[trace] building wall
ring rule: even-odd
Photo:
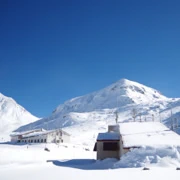
[[[25,138],[20,141],[20,142],[29,143],[46,143],[47,141],[47,135],[45,134],[43,135],[32,137]]]
[[[120,157],[124,154],[123,145],[122,137],[120,137],[120,141],[119,144],[120,142],[119,147],[120,147],[119,156]]]
[[[121,156],[129,151],[129,149],[125,148],[123,148],[123,144],[122,137],[120,139],[120,149],[119,154],[120,152],[119,156],[121,157]]]
[[[54,132],[50,133],[48,133],[47,136],[47,143],[56,143],[56,139],[55,136],[56,138],[56,133]]]
[[[97,141],[97,159],[101,159],[100,160],[107,158],[115,158],[119,159],[120,157],[120,155],[119,150],[115,151],[105,151],[103,148],[103,146],[104,142],[102,141]],[[115,142],[113,141],[107,141],[110,142]],[[119,146],[119,141],[118,144]]]
[[[11,142],[13,142],[13,143],[18,141],[18,136],[11,136]]]
[[[65,143],[69,143],[70,141],[70,136],[65,134],[62,134],[62,139],[63,141],[61,142]]]
[[[64,143],[62,142],[67,143],[70,141],[70,135],[69,135],[66,133],[60,130],[56,130],[56,131],[49,132],[46,134],[41,134],[33,137],[29,137],[23,138],[19,136],[11,136],[11,142],[15,142],[32,143]]]
[[[126,153],[129,152],[129,149],[127,149],[123,148],[123,144],[122,139],[121,137],[119,143],[118,141],[119,149],[120,150],[114,151],[105,150],[103,149],[104,143],[104,142],[108,142],[106,141],[97,141],[97,159],[101,159],[100,160],[107,158],[115,158],[120,159],[121,156]],[[107,141],[110,142],[115,142],[113,141]]]
[[[54,131],[56,132],[48,133],[47,142],[50,143],[69,143],[70,141],[70,136],[66,134],[61,131]]]

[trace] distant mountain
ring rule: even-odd
[[[117,82],[101,90],[82,96],[71,99],[60,105],[53,111],[52,115],[46,118],[41,119],[35,122],[28,125],[23,126],[16,131],[26,130],[32,128],[42,128],[49,129],[60,128],[64,128],[75,137],[92,139],[99,130],[105,130],[108,124],[115,123],[115,112],[118,112],[119,119],[117,120],[120,122],[129,121],[133,121],[132,112],[134,111],[136,117],[135,118],[136,121],[145,120],[163,121],[168,127],[170,124],[171,109],[173,113],[173,118],[179,116],[180,108],[180,98],[168,98],[163,95],[158,91],[152,88],[142,85],[142,84],[125,79],[122,79]],[[88,137],[91,135],[91,138]]]
[[[23,125],[36,121],[38,118],[34,116],[31,114],[21,106],[20,105],[16,103],[16,101],[9,97],[7,97],[0,93],[0,133],[8,133],[14,130]]]

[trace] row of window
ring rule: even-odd
[[[33,139],[35,140],[31,139],[32,140],[28,139],[30,140],[18,140],[19,144],[20,142],[25,143],[46,143],[46,139]]]

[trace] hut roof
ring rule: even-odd
[[[107,132],[105,133],[99,133],[97,139],[97,141],[100,141],[105,140],[103,141],[108,140],[120,140],[120,134],[115,132]]]

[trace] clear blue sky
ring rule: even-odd
[[[40,117],[48,116],[58,105],[71,98],[89,93],[100,89],[122,78],[126,78],[130,80],[136,81],[159,90],[165,95],[171,97],[180,97],[180,83],[179,79],[180,75],[180,1],[168,0],[152,0],[148,1],[142,0],[91,0],[87,1],[71,0],[51,0],[47,1],[31,0],[0,0],[0,92],[7,96],[13,97],[15,100],[33,114]]]

